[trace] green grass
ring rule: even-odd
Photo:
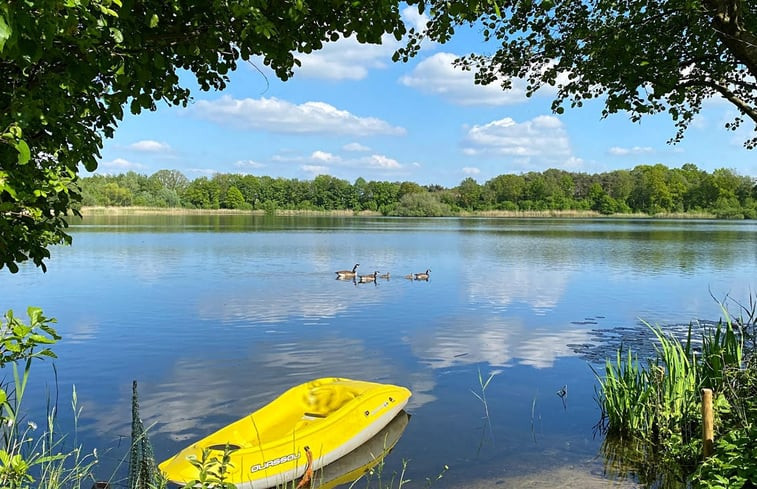
[[[724,317],[716,325],[703,329],[700,348],[695,348],[691,326],[684,340],[665,333],[661,328],[648,325],[656,340],[654,357],[640,360],[631,350],[618,349],[614,359],[606,361],[603,375],[594,370],[598,380],[597,399],[601,412],[599,431],[606,436],[602,451],[612,467],[622,458],[639,474],[657,474],[662,480],[656,482],[660,487],[675,487],[675,482],[689,477],[701,462],[701,389],[706,388],[713,389],[716,418],[716,445],[718,434],[727,434],[734,415],[751,427],[749,420],[757,420],[757,402],[745,402],[757,393],[757,375],[754,376],[754,393],[739,392],[738,386],[744,386],[742,378],[748,373],[744,343],[749,334],[743,326],[754,320],[754,315],[745,323],[741,320],[734,321],[723,307]]]

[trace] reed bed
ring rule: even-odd
[[[271,213],[264,210],[216,209],[198,209],[175,207],[147,207],[133,206],[123,207],[89,206],[80,208],[81,214],[85,217],[89,216],[110,215],[256,215],[261,216]],[[374,211],[330,210],[304,210],[274,209],[273,214],[277,216],[291,216],[316,217],[320,216],[335,217],[361,216],[372,217],[382,215]]]
[[[685,342],[667,334],[660,328],[647,325],[653,332],[658,341],[655,357],[643,362],[629,350],[624,353],[619,350],[614,361],[607,360],[603,376],[595,371],[599,383],[598,400],[603,415],[599,426],[603,432],[618,435],[631,435],[655,441],[661,430],[675,430],[676,425],[698,421],[700,389],[707,387],[722,395],[727,372],[742,369],[744,360],[743,345],[743,336],[734,329],[730,316],[726,313],[725,321],[721,320],[717,325],[704,331],[700,351],[692,347],[691,327]]]
[[[636,473],[659,474],[658,487],[678,487],[669,484],[671,480],[680,482],[694,472],[701,461],[701,389],[706,388],[713,389],[716,421],[720,421],[719,414],[728,415],[739,402],[738,395],[734,395],[733,379],[745,371],[744,330],[741,322],[734,323],[724,308],[724,319],[703,331],[701,344],[693,342],[691,326],[685,339],[681,339],[647,324],[656,337],[655,353],[651,358],[640,359],[630,350],[619,349],[614,359],[606,361],[603,376],[595,370],[598,381],[597,400],[601,410],[601,418],[596,427],[606,438],[603,450],[613,451],[616,446],[633,447],[623,450],[623,457],[636,467]],[[719,427],[726,432],[727,428],[722,422]]]

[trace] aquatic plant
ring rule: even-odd
[[[618,349],[614,361],[607,360],[603,377],[595,370],[598,379],[597,400],[601,409],[601,417],[597,427],[606,437],[605,444],[610,448],[617,439],[622,440],[621,445],[632,446],[631,450],[624,451],[623,456],[642,473],[665,473],[660,467],[676,467],[668,476],[676,480],[684,479],[696,469],[701,453],[701,388],[711,388],[714,393],[714,408],[722,433],[726,429],[726,420],[736,412],[745,425],[754,426],[747,421],[757,419],[757,401],[744,402],[743,388],[745,384],[744,324],[734,320],[723,307],[724,317],[714,326],[703,329],[701,347],[694,347],[691,326],[685,339],[680,339],[671,334],[666,334],[661,328],[648,325],[657,340],[653,357],[642,361],[629,350]],[[752,399],[757,392],[757,379],[753,394],[745,397]]]
[[[33,487],[40,489],[59,489],[63,487],[79,488],[83,482],[92,481],[91,470],[97,462],[96,451],[86,455],[80,446],[66,448],[67,437],[58,435],[55,429],[57,407],[48,408],[45,427],[41,435],[36,435],[37,423],[26,419],[22,406],[33,360],[46,357],[56,358],[50,347],[61,338],[52,326],[56,319],[45,317],[40,308],[28,307],[29,324],[24,323],[9,310],[0,321],[0,368],[12,367],[12,382],[0,384],[0,487],[11,489],[26,489]],[[76,392],[74,387],[72,401],[75,423],[79,413]]]
[[[483,404],[484,410],[484,418],[488,420],[490,419],[489,411],[488,402],[486,398],[486,390],[489,384],[497,373],[491,373],[485,382],[481,373],[480,367],[478,370],[478,378],[480,393],[475,391],[471,390],[471,393]]]
[[[156,487],[161,487],[165,485],[162,477],[156,466],[153,450],[139,413],[139,409],[137,387],[137,381],[135,380],[132,387],[132,412],[131,445],[129,455],[129,463],[128,484],[130,489],[150,489]]]
[[[651,396],[651,385],[648,379],[648,373],[639,363],[638,357],[632,353],[630,349],[624,354],[622,347],[617,351],[615,361],[606,360],[604,378],[592,367],[599,383],[599,388],[597,392],[597,399],[601,409],[601,417],[597,427],[601,432],[620,436],[649,431],[649,420],[646,400]]]
[[[237,489],[233,483],[227,481],[227,475],[231,466],[230,455],[233,450],[227,446],[224,450],[220,459],[216,455],[211,456],[211,450],[207,448],[202,449],[201,459],[190,459],[190,463],[197,469],[198,475],[196,479],[186,482],[185,487],[196,489]]]
[[[480,442],[478,447],[477,454],[481,451],[484,443],[484,439],[487,426],[493,443],[494,443],[494,434],[491,421],[486,393],[487,388],[496,374],[495,372],[491,373],[488,378],[484,381],[480,368],[479,367],[478,372],[479,393],[471,390],[471,393],[482,403],[484,410],[484,414],[483,418],[486,424],[482,428],[482,433]]]
[[[698,467],[692,476],[692,487],[710,489],[752,487],[757,479],[757,360],[754,329],[757,325],[757,311],[755,298],[750,298],[750,307],[742,307],[742,315],[733,320],[734,328],[738,332],[737,337],[749,341],[748,347],[744,348],[744,368],[738,370],[732,369],[723,369],[721,389],[728,402],[727,409],[721,410],[719,436],[715,437],[714,453]],[[734,356],[732,352],[723,356]]]

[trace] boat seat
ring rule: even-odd
[[[316,418],[323,418],[335,411],[348,402],[356,397],[355,393],[349,390],[340,389],[336,389],[326,386],[313,388],[305,395],[303,400],[306,407],[305,415]]]

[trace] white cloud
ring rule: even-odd
[[[370,151],[370,148],[366,146],[356,142],[352,142],[354,143],[350,143],[343,145],[342,149],[346,151],[361,152]]]
[[[295,134],[345,134],[362,136],[379,134],[402,135],[406,132],[404,128],[391,125],[381,119],[370,117],[360,117],[323,102],[307,102],[297,105],[276,98],[238,99],[226,95],[216,100],[200,100],[193,106],[192,113],[198,117],[222,125],[229,125],[242,129],[263,130],[280,133]]]
[[[356,157],[349,155],[342,155],[320,150],[316,150],[308,155],[274,155],[271,159],[276,162],[290,164],[297,164],[301,170],[314,174],[323,173],[338,168],[342,170],[353,169],[364,171],[372,170],[384,174],[393,174],[402,173],[408,166],[413,167],[420,166],[416,163],[402,164],[397,160],[388,156],[380,154],[363,155]]]
[[[212,176],[218,173],[218,169],[213,169],[193,168],[189,168],[188,167],[187,172],[195,174],[198,174],[202,176]]]
[[[234,163],[235,168],[236,167],[243,168],[250,168],[257,169],[265,167],[265,165],[252,160],[239,160]]]
[[[621,156],[630,155],[648,154],[654,152],[653,148],[649,147],[645,147],[635,146],[630,148],[626,148],[614,146],[609,149],[608,152],[613,155]]]
[[[315,79],[342,80],[361,80],[366,78],[370,70],[379,69],[384,69],[392,64],[392,55],[405,41],[397,41],[391,34],[384,34],[381,44],[373,44],[359,43],[355,37],[341,38],[334,42],[325,43],[322,48],[306,55],[299,52],[296,56],[302,66],[294,68],[296,76]],[[417,7],[407,7],[401,11],[404,23],[423,32],[428,21],[428,17],[419,13]]]
[[[143,140],[130,144],[128,148],[135,151],[156,153],[167,152],[171,150],[171,146],[166,143],[156,141],[152,140]]]
[[[468,155],[512,156],[524,158],[524,163],[528,163],[532,159],[537,159],[544,163],[564,162],[572,159],[570,143],[567,133],[561,121],[554,116],[538,116],[529,121],[518,123],[509,117],[493,121],[483,125],[475,125],[470,128],[463,142],[464,146],[463,151]]]
[[[572,156],[563,163],[562,167],[567,170],[574,170],[578,171],[584,169],[584,160],[578,157]]]
[[[416,7],[406,6],[402,11],[402,16],[405,24],[409,24],[409,27],[414,28],[417,32],[422,32],[426,31],[426,27],[429,20],[429,17],[425,14],[421,14]]]
[[[400,78],[400,83],[406,86],[415,88],[424,93],[440,96],[455,104],[466,106],[479,105],[505,105],[525,102],[527,99],[525,95],[525,83],[521,80],[514,80],[512,88],[505,92],[497,82],[487,85],[475,85],[474,80],[474,75],[472,71],[465,71],[458,67],[454,67],[452,63],[458,56],[452,53],[440,52],[418,63],[411,73]]]
[[[320,174],[328,174],[329,168],[325,166],[319,165],[302,165],[301,168],[304,172],[310,173],[316,176]]]
[[[385,169],[399,169],[403,167],[398,161],[388,157],[381,155],[374,154],[369,157],[361,159],[360,161],[365,162],[366,165],[370,167]]]
[[[104,169],[132,170],[148,168],[143,164],[135,162],[130,161],[122,158],[116,158],[109,161],[103,161],[98,164],[99,168]]]
[[[342,159],[337,156],[333,155],[332,153],[316,150],[311,154],[310,158],[315,161],[326,162],[332,162],[330,163],[338,162]]]
[[[301,66],[295,69],[296,76],[310,78],[337,80],[361,80],[366,78],[370,69],[383,69],[391,63],[391,57],[398,46],[397,41],[391,36],[384,36],[382,44],[378,45],[359,43],[354,37],[342,38],[337,41],[324,44],[322,48],[309,54],[297,54],[296,56],[301,62]]]
[[[465,167],[461,169],[463,173],[469,175],[476,175],[480,174],[480,169],[475,167]]]
[[[527,102],[525,80],[520,78],[512,78],[511,88],[504,90],[501,86],[501,79],[487,85],[476,85],[474,81],[474,71],[466,71],[459,67],[454,67],[453,62],[461,56],[446,52],[440,52],[423,60],[417,64],[411,73],[400,78],[400,83],[406,86],[415,88],[423,93],[437,95],[457,105],[468,106],[480,105],[487,106],[509,105]],[[543,85],[537,93],[547,95],[555,94],[558,86],[567,82],[569,78],[567,73],[560,73],[557,77],[555,86]]]

